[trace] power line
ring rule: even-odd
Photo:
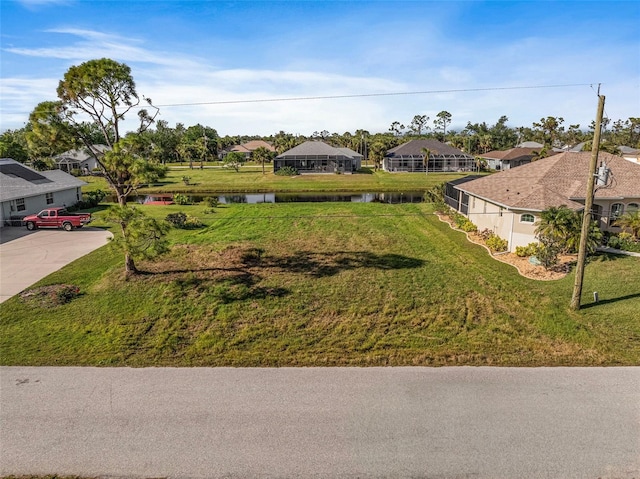
[[[275,102],[300,101],[354,98],[396,96],[418,95],[431,94],[456,93],[469,92],[534,89],[562,88],[592,86],[592,82],[583,84],[534,85],[528,86],[495,87],[441,90],[433,90],[402,92],[334,95],[317,96],[295,97],[273,98],[238,100],[226,100],[185,103],[161,104],[152,105],[159,108],[186,106],[221,105],[228,104],[262,103]],[[143,108],[149,105],[137,105],[136,107]]]

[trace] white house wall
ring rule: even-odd
[[[508,252],[514,252],[517,246],[525,246],[532,242],[536,242],[534,224],[528,223],[523,223],[520,221],[522,212],[508,210],[492,203],[476,197],[470,196],[468,217],[470,221],[476,225],[479,231],[488,229],[501,238],[508,241]]]
[[[60,191],[53,192],[53,202],[47,205],[46,194],[42,194],[24,198],[25,209],[21,211],[17,211],[17,205],[15,200],[2,201],[1,208],[0,227],[5,226],[5,221],[9,221],[11,216],[16,216],[23,217],[28,215],[35,214],[46,208],[68,206],[74,205],[82,198],[81,193],[81,188],[78,187]]]

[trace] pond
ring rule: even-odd
[[[375,202],[392,204],[413,203],[420,203],[424,201],[424,192],[420,191],[405,192],[354,193],[344,192],[282,193],[225,193],[219,194],[213,193],[205,195],[187,195],[191,203],[198,203],[209,197],[218,197],[220,204],[230,204],[243,203],[247,204],[270,203],[328,202],[357,202],[368,203]],[[148,197],[144,195],[129,197],[130,202],[144,203]]]

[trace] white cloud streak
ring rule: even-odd
[[[326,61],[321,62],[288,60],[289,68],[219,68],[214,59],[148,48],[142,39],[80,28],[55,28],[47,32],[73,39],[62,46],[33,48],[15,47],[3,49],[6,53],[31,58],[54,58],[76,63],[95,58],[107,57],[129,64],[140,93],[151,98],[158,105],[358,94],[575,83],[605,82],[604,91],[609,92],[608,109],[614,119],[636,115],[640,89],[631,69],[626,72],[621,68],[630,52],[622,48],[615,52],[602,50],[602,63],[594,65],[582,50],[570,49],[562,54],[548,55],[554,39],[528,37],[508,43],[484,47],[481,56],[477,47],[448,41],[446,52],[437,54],[438,44],[434,44],[428,53],[417,54],[422,47],[417,43],[393,58],[394,69],[374,69],[379,74],[358,74],[359,68],[339,68],[344,59],[336,60],[334,68]],[[434,94],[429,95],[313,100],[264,103],[180,106],[166,106],[161,109],[161,118],[172,124],[180,122],[188,126],[199,122],[215,128],[222,134],[270,134],[282,130],[304,134],[326,129],[332,132],[354,131],[360,127],[372,131],[385,131],[395,119],[407,125],[416,114],[427,114],[433,119],[440,110],[452,112],[454,128],[462,129],[468,121],[493,123],[502,115],[508,115],[513,126],[528,126],[546,115],[561,116],[569,123],[588,125],[595,112],[595,93],[587,87],[576,88]],[[64,73],[55,79],[2,78],[0,93],[2,105],[1,129],[18,127],[27,120],[28,114],[39,101],[54,99],[57,83]],[[371,52],[391,52],[391,48],[382,41],[371,46]]]

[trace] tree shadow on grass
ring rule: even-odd
[[[261,260],[261,265],[285,272],[305,274],[318,278],[333,276],[343,271],[364,268],[370,268],[386,270],[417,268],[423,266],[425,262],[419,259],[393,254],[378,255],[370,252],[336,252],[324,253],[299,251],[287,256],[268,256]]]
[[[156,264],[153,271],[141,271],[139,277],[153,279],[171,283],[174,289],[173,294],[177,297],[188,294],[196,294],[213,297],[225,304],[237,301],[287,296],[291,291],[285,288],[265,286],[261,285],[263,278],[275,273],[300,274],[316,278],[323,278],[333,276],[343,271],[365,268],[388,270],[417,268],[425,265],[425,261],[396,254],[386,254],[380,255],[366,251],[351,252],[347,251],[333,252],[320,252],[298,251],[284,255],[268,255],[263,249],[239,247],[228,249],[207,257],[208,263],[177,268],[175,263]]]
[[[617,302],[636,298],[640,298],[640,293],[636,293],[614,298],[606,299],[584,305],[581,306],[581,309],[587,309]]]

